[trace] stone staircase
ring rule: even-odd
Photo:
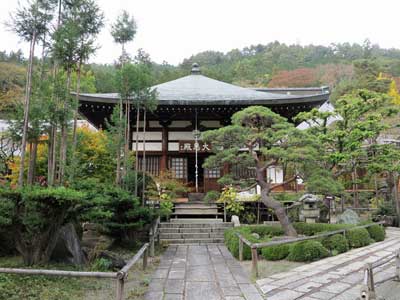
[[[170,222],[161,223],[159,228],[160,232],[160,241],[164,244],[198,244],[221,243],[224,241],[223,234],[226,229],[233,227],[233,223],[224,222],[220,219],[171,219]]]
[[[185,217],[198,217],[203,218],[212,217],[217,218],[223,215],[224,213],[218,212],[218,208],[217,204],[207,204],[200,202],[190,202],[186,203],[176,203],[174,207],[174,212],[171,214],[172,218]]]

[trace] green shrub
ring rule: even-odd
[[[239,258],[239,239],[237,235],[235,233],[241,230],[233,229],[228,229],[230,230],[225,230],[224,235],[224,242],[228,249],[232,254],[235,258]],[[250,260],[251,258],[251,249],[245,244],[244,243],[243,250],[243,259],[246,260]]]
[[[313,241],[309,240],[310,241],[305,241],[295,244],[290,247],[290,252],[288,256],[288,260],[293,261],[300,261],[298,262],[307,261],[312,261],[320,259],[329,256],[329,252],[321,243],[317,241]]]
[[[344,224],[339,224],[317,223],[313,223],[297,222],[293,224],[293,225],[298,233],[299,234],[305,235],[307,236],[311,236],[324,232],[332,231],[354,227],[354,225]]]
[[[346,232],[346,238],[347,238],[349,242],[349,246],[352,248],[357,248],[365,246],[370,244],[372,241],[369,234],[367,229],[363,228],[359,228],[361,229],[351,229]]]
[[[273,260],[271,261],[280,260],[285,258],[289,255],[290,249],[290,245],[288,244],[281,244],[283,245],[269,246],[271,247],[262,248],[261,252],[263,257],[268,260]]]
[[[332,251],[333,254],[343,253],[349,250],[349,243],[347,239],[341,234],[336,234],[334,235],[323,239],[322,243],[324,247]]]
[[[378,242],[379,241],[383,241],[385,238],[385,230],[383,226],[377,225],[373,225],[367,228],[367,229],[370,236],[373,240]]]
[[[203,199],[204,202],[207,203],[213,202],[217,201],[220,197],[220,193],[217,191],[212,190],[208,192],[207,193]]]

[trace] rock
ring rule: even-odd
[[[251,236],[257,239],[260,239],[260,235],[257,233],[252,233]]]
[[[234,214],[231,218],[231,222],[234,223],[234,227],[236,227],[240,226],[240,224],[239,217],[235,215]]]
[[[342,224],[358,224],[360,221],[360,219],[357,213],[350,209],[346,209],[342,214],[337,217],[337,223]]]
[[[52,260],[70,263],[76,265],[81,265],[85,264],[87,260],[81,246],[80,240],[76,232],[75,227],[72,223],[65,224],[60,230],[58,240],[51,256]]]

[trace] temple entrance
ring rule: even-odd
[[[193,191],[195,191],[196,183],[196,169],[195,164],[196,166],[196,161],[195,156],[188,156],[188,176],[187,178],[189,187],[193,189]],[[204,170],[202,166],[204,162],[204,157],[199,156],[198,159],[198,182],[199,192],[204,192],[204,187],[203,189],[204,181]]]

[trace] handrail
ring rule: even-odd
[[[248,240],[242,235],[238,232],[235,232],[239,239],[239,260],[243,261],[243,244],[247,245],[251,248],[252,258],[252,273],[257,279],[258,275],[258,260],[257,249],[266,247],[279,245],[292,243],[301,241],[318,239],[321,238],[337,234],[343,234],[345,235],[348,230],[358,229],[363,228],[367,228],[374,225],[382,225],[386,222],[382,221],[379,222],[363,225],[352,227],[342,229],[315,235],[313,236],[309,236],[297,238],[291,238],[284,240],[273,241],[267,242],[257,243],[253,243]]]
[[[109,278],[117,280],[116,300],[124,300],[124,283],[127,278],[129,271],[136,262],[143,256],[143,268],[146,269],[148,261],[149,243],[145,243],[140,249],[127,263],[122,269],[117,272],[92,272],[70,271],[57,270],[35,269],[9,268],[0,268],[0,273],[14,274],[31,275],[61,276],[68,277],[78,277],[101,278]]]
[[[400,249],[393,254],[385,255],[381,260],[374,263],[369,263],[365,265],[364,270],[364,274],[363,283],[361,287],[360,293],[361,299],[370,300],[376,300],[377,298],[375,288],[375,284],[379,283],[374,281],[373,269],[379,267],[388,263],[394,259],[396,260],[396,273],[395,275],[378,282],[380,283],[390,280],[395,279],[400,280]]]

